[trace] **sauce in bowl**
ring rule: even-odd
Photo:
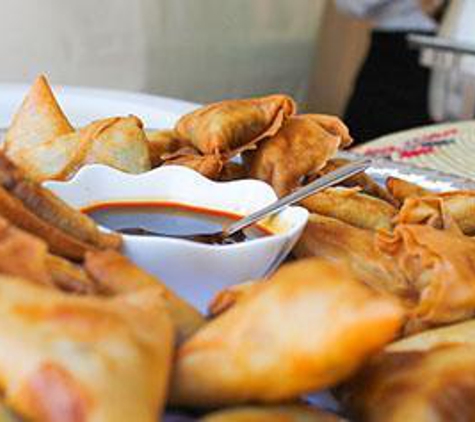
[[[215,244],[233,244],[267,236],[274,234],[268,229],[259,225],[255,225],[226,239],[205,235],[219,232],[227,225],[243,217],[242,216],[229,212],[204,208],[173,202],[160,202],[109,202],[94,204],[81,210],[86,213],[100,225],[124,234],[143,236],[153,236],[172,237],[190,240],[202,243]]]

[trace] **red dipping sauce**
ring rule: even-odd
[[[269,229],[259,225],[255,225],[243,231],[242,235],[228,239],[225,243],[205,241],[198,235],[220,232],[227,225],[243,217],[230,212],[205,208],[173,202],[127,202],[109,202],[99,203],[82,209],[82,212],[86,213],[99,224],[112,230],[131,235],[176,237],[206,243],[224,244],[235,243],[263,237],[273,234]]]

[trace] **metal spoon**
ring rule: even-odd
[[[149,231],[144,229],[134,229],[136,233],[128,232],[126,228],[120,231],[125,234],[139,234],[172,237],[210,244],[229,244],[244,241],[246,237],[243,230],[261,220],[280,211],[285,207],[300,201],[318,192],[345,180],[367,169],[371,164],[371,159],[363,159],[344,166],[336,170],[321,177],[271,204],[232,223],[219,232],[199,234],[183,235],[166,235]],[[142,234],[136,231],[141,230]]]

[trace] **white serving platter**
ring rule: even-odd
[[[165,128],[173,126],[178,117],[196,108],[197,104],[175,99],[138,93],[102,89],[65,86],[52,86],[53,90],[63,110],[73,125],[82,126],[89,123],[93,120],[113,116],[134,114],[142,119],[146,127],[157,128]],[[12,118],[22,101],[30,86],[25,84],[0,84],[0,128],[8,128]]]

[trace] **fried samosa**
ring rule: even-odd
[[[316,214],[310,214],[307,225],[293,252],[297,258],[316,257],[330,261],[343,266],[348,266],[355,277],[380,293],[389,292],[409,303],[413,303],[414,292],[392,258],[388,257],[376,247],[375,232],[358,228],[338,220]]]
[[[73,132],[40,144],[22,152],[21,158],[16,157],[15,161],[25,172],[29,177],[38,182],[49,180],[65,180],[72,176],[81,167],[84,154],[84,144],[79,132]]]
[[[242,179],[247,178],[247,170],[245,166],[231,161],[224,164],[219,179],[221,181],[230,181]]]
[[[457,234],[461,234],[463,233],[451,214],[448,212],[447,207],[443,199],[441,198],[430,196],[423,196],[421,197],[414,197],[406,199],[396,218],[396,222],[399,224],[417,224],[428,225],[438,229],[450,231]]]
[[[425,351],[437,346],[448,344],[469,344],[475,346],[475,320],[472,319],[467,321],[424,331],[402,339],[388,345],[385,350],[389,352],[418,351]]]
[[[73,128],[62,111],[52,92],[47,80],[42,74],[35,81],[26,96],[14,117],[13,121],[6,134],[4,149],[7,155],[14,161],[23,168],[35,168],[37,163],[29,160],[27,152],[45,143],[73,132]]]
[[[93,220],[69,206],[57,197],[37,183],[26,178],[20,170],[0,152],[0,215],[7,219],[18,227],[30,232],[45,240],[53,253],[77,260],[81,260],[87,250],[107,248],[119,248],[121,244],[121,236],[117,234],[108,234],[100,232]]]
[[[151,166],[148,144],[141,121],[135,116],[109,118],[94,122],[76,133],[61,110],[45,78],[41,75],[33,85],[16,115],[6,135],[5,150],[8,157],[12,160],[34,180],[39,181],[54,179],[63,180],[71,176],[84,164],[93,163],[105,164],[126,172],[137,173],[149,170]]]
[[[373,230],[382,229],[390,229],[393,224],[393,220],[396,215],[398,210],[390,204],[382,200],[359,192],[357,188],[339,188],[329,188],[305,199],[300,203],[311,212],[335,218],[360,228]]]
[[[179,347],[172,379],[171,404],[193,407],[214,407],[252,402],[278,402],[294,399],[305,393],[333,386],[356,370],[369,356],[379,350],[394,337],[400,328],[403,320],[403,312],[398,304],[388,298],[380,296],[356,280],[344,269],[317,259],[308,259],[284,266],[273,276],[226,312],[211,321]]]
[[[455,191],[453,192],[446,192],[437,194],[436,196],[444,201],[444,204],[448,214],[453,218],[464,234],[471,236],[475,235],[475,191]]]
[[[100,292],[96,282],[90,277],[88,275],[81,266],[75,264],[65,259],[55,255],[48,254],[45,261],[46,263],[47,269],[53,281],[55,287],[62,291],[70,293],[86,295],[99,294]]]
[[[81,130],[81,137],[85,145],[84,157],[81,164],[92,164],[96,163],[110,166],[128,173],[140,173],[150,170],[151,166],[148,142],[143,127],[142,121],[135,116],[131,115],[126,117],[115,117],[99,120],[92,123]]]
[[[396,262],[399,269],[415,292],[416,304],[409,317],[405,330],[409,333],[435,326],[467,319],[475,315],[475,241],[465,236],[439,230],[430,226],[418,225],[398,225],[393,233],[380,232],[377,237],[377,244],[380,251]]]
[[[444,222],[449,221],[453,228],[453,221],[465,235],[475,235],[475,192],[469,191],[452,191],[454,192],[434,193],[427,193],[406,198],[397,221],[404,223],[427,224],[432,225],[437,228],[444,228]],[[433,211],[437,208],[437,212]]]
[[[164,161],[163,157],[169,154],[172,154],[183,148],[190,147],[190,143],[179,138],[176,132],[177,131],[165,129],[164,130],[148,131],[146,133],[148,144],[151,164],[152,168],[160,166]]]
[[[255,290],[253,289],[259,288],[259,284],[264,281],[251,281],[231,286],[219,292],[214,296],[212,300],[208,306],[208,312],[211,317],[215,317],[221,314],[229,309],[233,306],[239,301],[251,294]]]
[[[4,219],[0,217],[0,274],[22,277],[40,285],[53,286],[53,280],[46,262],[48,253],[46,244],[39,239],[17,228]]]
[[[431,193],[431,192],[415,184],[402,179],[397,178],[389,176],[386,180],[386,186],[391,195],[402,205],[406,199],[416,197],[420,197]]]
[[[201,422],[342,422],[345,420],[333,414],[313,407],[301,404],[286,404],[288,405],[264,406],[246,406],[216,411],[200,419]]]
[[[180,139],[191,142],[203,155],[223,155],[228,158],[250,148],[254,147],[257,142],[267,137],[275,135],[289,116],[295,114],[296,106],[293,100],[285,95],[273,95],[265,97],[249,99],[227,100],[202,107],[182,117],[178,122],[175,129]]]
[[[173,153],[163,155],[164,165],[181,165],[192,169],[211,179],[218,179],[224,164],[223,159],[218,155],[204,155],[200,153],[194,148],[185,147]]]
[[[106,421],[146,421],[155,422],[161,415],[165,400],[173,350],[173,328],[162,299],[161,289],[150,288],[112,298],[105,298],[70,295],[16,278],[0,276],[0,388],[4,394],[6,404],[25,419],[49,422]]]
[[[372,179],[370,176],[363,172],[352,177],[342,182],[341,181],[341,186],[352,188],[357,187],[361,188],[363,193],[365,193],[369,195],[383,200],[394,206],[398,206],[399,202],[385,189]],[[339,158],[333,158],[327,162],[327,164],[316,174],[315,179],[338,169],[350,163],[350,160]]]
[[[302,184],[306,178],[314,174],[326,165],[327,161],[335,155],[338,149],[342,144],[342,138],[323,128],[318,122],[316,115],[301,115],[289,118],[282,128],[274,136],[270,136],[261,143],[256,151],[251,151],[246,158],[250,176],[265,181],[271,185],[279,196],[284,196]]]
[[[135,265],[126,257],[114,251],[109,250],[99,252],[87,253],[84,265],[86,271],[98,284],[103,294],[110,295],[129,293],[142,290],[151,287],[155,287],[161,292],[163,301],[171,317],[177,332],[177,341],[180,342],[189,337],[201,327],[205,324],[205,319],[199,312],[184,300],[178,296],[157,278],[150,275]]]
[[[17,228],[4,219],[0,217],[0,274],[21,277],[35,283],[52,287],[72,293],[87,294],[99,293],[93,280],[88,277],[82,268],[58,256],[49,254],[47,245],[43,240]]]
[[[311,114],[312,118],[321,126],[326,130],[336,136],[341,137],[341,145],[344,149],[349,146],[353,143],[353,139],[350,134],[349,129],[343,121],[339,118],[337,116],[321,114]]]
[[[412,351],[413,352],[384,353],[375,358],[358,373],[356,377],[343,387],[341,394],[344,406],[355,420],[363,422],[407,422],[411,421],[424,422],[468,421],[475,420],[475,346],[459,345],[440,346],[424,352]]]

